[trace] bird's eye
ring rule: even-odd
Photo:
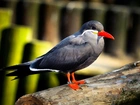
[[[94,30],[96,29],[93,25],[93,27],[90,28]]]

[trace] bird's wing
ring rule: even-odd
[[[82,64],[90,57],[92,52],[93,52],[93,49],[88,42],[85,42],[82,37],[83,36],[71,36],[61,41],[60,44],[59,44],[42,57],[42,58],[38,60],[30,66],[30,68],[32,71],[49,70],[67,71],[72,70],[78,68],[78,66]]]

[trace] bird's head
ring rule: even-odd
[[[115,38],[109,33],[105,31],[104,32],[104,27],[103,26],[100,22],[96,21],[87,21],[89,22],[84,23],[81,28],[80,31],[82,33],[89,32],[89,31],[96,35],[104,37],[109,38],[114,40]]]

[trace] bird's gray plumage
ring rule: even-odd
[[[87,29],[91,29],[99,31],[104,30],[104,28],[102,24],[98,21],[91,21],[93,20],[89,21],[83,24],[83,25],[80,30],[80,32],[82,32]]]
[[[43,71],[49,69],[62,71],[60,72],[73,72],[79,69],[81,69],[91,64],[99,55],[102,51],[103,50],[104,42],[103,37],[100,37],[96,35],[94,35],[90,32],[83,35],[80,34],[83,34],[79,32],[72,35],[70,36],[65,39],[59,44],[49,52],[42,57],[43,58],[35,62],[37,63],[30,66],[33,68],[38,68],[35,70],[41,70]]]
[[[28,62],[18,65],[10,67],[5,68],[2,70],[11,69],[16,69],[15,74],[14,73],[10,75],[14,75],[13,74],[18,76],[20,71],[23,70],[22,71],[21,76],[22,74],[22,73],[26,72],[25,74],[27,75],[33,74],[44,71],[58,71],[66,73],[69,72],[73,72],[80,69],[84,68],[88,66],[95,61],[102,51],[104,46],[104,41],[103,37],[96,35],[98,34],[93,34],[94,30],[96,32],[103,30],[103,27],[101,23],[97,21],[90,21],[86,23],[81,27],[80,31],[79,31],[64,39],[57,45],[48,52],[40,57],[32,61]],[[25,70],[22,69],[27,69]],[[27,73],[28,70],[28,74]]]

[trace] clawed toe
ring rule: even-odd
[[[79,80],[81,81],[72,81],[72,83],[80,85],[78,84],[85,84],[85,81],[83,80]]]
[[[67,85],[69,86],[69,87],[75,90],[79,89],[79,88],[78,84],[74,84],[72,83]]]

